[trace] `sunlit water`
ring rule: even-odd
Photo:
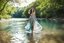
[[[15,20],[9,21],[9,25],[8,26],[5,30],[6,30],[12,33],[11,43],[38,43],[38,41],[44,37],[41,35],[45,33],[41,32],[44,30],[54,30],[59,29],[64,30],[64,22],[63,21],[51,20],[44,19],[40,19],[37,21],[41,24],[39,25],[42,25],[43,28],[42,31],[38,33],[32,33],[34,34],[28,33],[27,34],[25,27],[28,21],[26,20]]]
[[[43,32],[37,33],[33,33],[33,36],[32,33],[27,33],[25,27],[28,21],[26,20],[20,20],[16,21],[18,20],[12,20],[14,21],[9,21],[9,26],[7,28],[8,31],[11,32],[13,37],[12,36],[11,42],[14,43],[29,43],[31,39],[32,40],[34,41],[31,41],[36,43],[39,39],[43,38],[42,37],[41,33]],[[36,37],[36,35],[37,35],[37,36]],[[30,40],[29,41],[29,39],[30,39]]]

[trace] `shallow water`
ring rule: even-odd
[[[55,35],[57,36],[56,34],[61,34],[61,35],[63,36],[64,34],[63,33],[61,33],[61,30],[63,32],[64,29],[64,22],[63,21],[57,21],[57,20],[47,20],[47,19],[42,19],[40,20],[39,18],[38,21],[42,25],[43,28],[42,31],[38,33],[33,33],[33,34],[32,33],[28,33],[26,31],[25,28],[24,28],[27,22],[27,20],[20,20],[18,19],[19,21],[16,20],[9,21],[8,27],[4,29],[5,30],[11,33],[12,37],[10,41],[11,41],[11,43],[46,43],[47,42],[47,38],[53,37],[52,36],[55,37]],[[45,40],[45,42],[44,41],[42,42],[42,40]],[[48,39],[49,41],[50,39]],[[57,31],[60,30],[60,31]],[[47,37],[47,38],[44,37]],[[50,36],[48,37],[48,36]],[[52,34],[52,35],[51,35]],[[62,35],[63,34],[63,35]],[[52,38],[53,39],[53,38]]]

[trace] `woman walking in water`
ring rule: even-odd
[[[41,26],[37,21],[36,16],[36,12],[34,8],[31,8],[28,12],[29,15],[30,13],[30,17],[29,17],[27,25],[25,27],[27,31],[28,31],[27,36],[30,42],[31,43],[35,43],[34,37],[34,33],[35,31],[40,32],[38,31],[42,29]],[[31,34],[30,32],[31,30]]]
[[[32,8],[28,11],[28,15],[29,13],[30,15],[28,22],[29,21],[25,27],[28,32],[31,31],[32,33],[35,32],[39,32],[42,28],[42,26],[37,22],[36,15],[36,10],[35,12],[34,8]]]
[[[28,13],[30,14],[30,17],[29,18],[30,24],[32,28],[32,30],[31,28],[33,34],[34,29],[34,25],[36,18],[35,12],[34,8],[31,8]]]
[[[31,28],[32,33],[27,33],[27,35],[29,38],[28,38],[30,42],[31,43],[35,43],[33,35],[34,28],[34,24],[36,19],[35,11],[34,8],[31,8],[28,12],[29,15],[30,13],[29,21],[31,26],[30,30]],[[30,36],[28,36],[28,35],[29,35]]]

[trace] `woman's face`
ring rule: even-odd
[[[32,14],[34,12],[34,8],[32,8]]]

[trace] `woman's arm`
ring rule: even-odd
[[[34,19],[37,20],[36,16],[36,12],[34,10],[33,15],[34,13]]]

